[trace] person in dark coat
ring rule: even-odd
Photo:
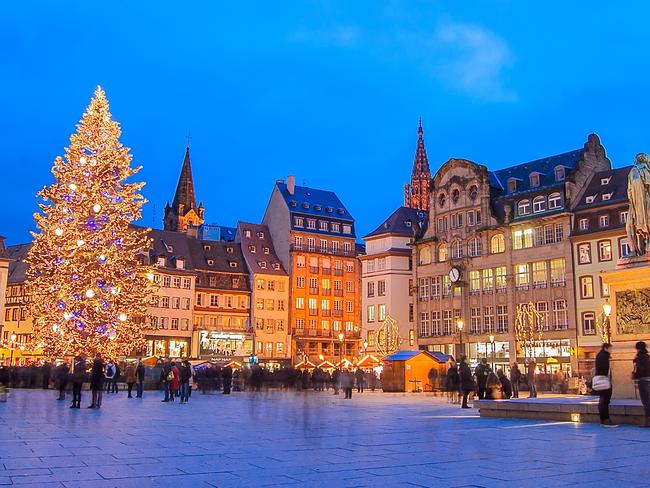
[[[521,372],[519,368],[517,363],[515,362],[510,369],[510,380],[512,388],[513,398],[519,398],[519,385],[521,378]]]
[[[596,355],[595,364],[595,376],[606,376],[610,377],[610,364],[611,350],[612,346],[608,343],[603,343],[600,352]],[[600,420],[602,426],[610,427],[615,425],[610,418],[609,413],[609,405],[612,394],[612,389],[610,385],[610,388],[596,392],[600,396],[599,401],[598,408]]]
[[[331,382],[334,389],[334,395],[338,395],[339,393],[340,384],[341,376],[341,372],[339,369],[335,369],[333,373],[332,374]]]
[[[531,358],[526,361],[526,375],[529,387],[529,398],[537,398],[536,381],[536,364],[535,359]]]
[[[99,353],[97,353],[95,357],[91,371],[90,385],[92,393],[92,404],[87,408],[101,408],[102,398],[105,376],[105,366]]]
[[[341,388],[344,392],[344,399],[352,399],[352,391],[354,384],[354,374],[346,369],[341,372],[340,376]]]
[[[79,409],[81,401],[81,394],[83,382],[85,378],[86,372],[86,363],[84,358],[78,355],[74,359],[72,378],[73,386],[73,394],[72,403],[70,407],[71,408]]]
[[[639,340],[635,346],[637,353],[634,359],[634,366],[633,379],[638,380],[638,390],[644,409],[644,419],[642,420],[641,427],[650,428],[650,356],[645,342]]]
[[[128,398],[132,398],[132,393],[133,387],[136,382],[136,377],[135,366],[132,362],[128,362],[125,367],[125,381],[127,385],[127,393]]]
[[[363,393],[364,389],[365,381],[364,373],[362,369],[358,368],[357,369],[354,374],[356,382],[357,390],[358,393]]]
[[[460,387],[463,395],[461,408],[471,408],[467,403],[468,397],[470,393],[474,392],[475,385],[472,373],[470,368],[467,362],[467,357],[462,355],[459,370],[460,368],[459,378],[460,376]]]
[[[51,377],[52,369],[50,364],[46,360],[41,367],[42,375],[42,388],[45,389],[49,389],[49,385]]]
[[[229,366],[223,368],[222,372],[223,382],[223,394],[229,394],[231,393],[233,373],[232,368]]]
[[[173,403],[175,397],[179,397],[180,383],[180,373],[178,368],[175,362],[171,362],[171,379],[169,383],[169,389],[170,399]]]
[[[162,402],[170,402],[170,384],[172,377],[171,373],[172,369],[171,362],[168,357],[164,363],[163,363],[160,374],[160,380],[162,384],[164,392],[164,398]]]
[[[65,395],[68,382],[68,378],[70,370],[68,364],[64,361],[58,366],[56,368],[54,372],[56,385],[59,391],[59,395],[58,400],[65,401]]]
[[[191,366],[188,360],[184,360],[179,368],[180,394],[180,403],[183,404],[189,402],[189,390],[190,380],[192,375]]]
[[[459,403],[460,382],[458,370],[458,366],[453,362],[448,369],[445,380],[445,387],[447,394],[447,399],[449,403],[455,404]]]
[[[487,359],[482,357],[480,364],[476,365],[475,372],[476,380],[478,387],[478,399],[480,400],[486,398],[487,388],[487,382],[488,376],[491,372],[491,369],[487,363]]]
[[[510,380],[505,376],[503,369],[498,369],[497,374],[499,381],[501,385],[501,388],[504,398],[509,399],[512,397],[513,391],[512,384]]]
[[[142,361],[142,357],[139,357],[135,372],[136,376],[136,398],[142,398],[143,394],[143,388],[145,377],[145,367]]]

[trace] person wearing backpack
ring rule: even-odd
[[[112,386],[113,378],[114,380],[116,374],[115,365],[112,360],[109,360],[108,364],[106,366],[106,371],[105,375],[106,383],[106,393],[108,394],[112,392]]]
[[[634,364],[633,379],[638,380],[638,390],[644,409],[644,417],[641,424],[641,427],[650,428],[650,356],[645,342],[639,340],[635,346],[637,353],[634,359]]]

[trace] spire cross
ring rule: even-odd
[[[191,133],[188,129],[188,132],[187,136],[184,137],[187,139],[187,145],[189,148],[190,144],[192,138]]]

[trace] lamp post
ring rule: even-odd
[[[15,333],[12,333],[10,336],[11,345],[10,354],[10,367],[13,366],[13,355],[15,346],[15,342],[17,337]]]
[[[611,328],[610,317],[612,309],[611,303],[605,302],[602,307],[605,318],[605,323],[603,324],[604,328],[604,338],[606,343],[609,343],[611,338]]]
[[[492,364],[492,368],[493,372],[495,368],[495,356],[494,352],[495,352],[494,346],[495,336],[490,334],[489,339],[491,346]]]
[[[339,365],[339,372],[343,371],[342,370],[342,352],[344,336],[343,332],[339,332],[338,337],[340,342],[339,353],[340,358]]]
[[[464,326],[464,323],[462,319],[458,319],[457,322],[457,327],[459,332],[460,352],[459,356],[461,356],[457,359],[461,359],[464,354],[463,342],[463,338],[462,334]]]
[[[368,341],[364,341],[363,344],[364,351],[364,355],[367,354]]]

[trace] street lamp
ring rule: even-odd
[[[342,352],[344,336],[343,332],[339,332],[338,337],[340,342],[339,353],[340,358],[339,367],[339,371],[343,370],[342,369]]]
[[[494,362],[495,364],[495,345],[494,347],[495,336],[490,334],[489,339],[491,345],[492,363],[492,370],[494,371],[495,366]]]
[[[363,342],[364,352],[364,356],[367,352],[368,342],[366,341]]]
[[[462,358],[464,349],[463,346],[463,339],[462,332],[464,327],[464,323],[462,319],[458,319],[457,322],[457,327],[459,332],[460,350],[460,359]]]
[[[15,333],[12,333],[10,337],[11,344],[10,353],[10,367],[13,366],[13,355],[15,344],[16,339],[17,337]]]

